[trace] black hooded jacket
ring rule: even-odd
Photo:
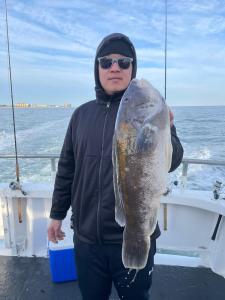
[[[72,206],[73,218],[75,237],[85,242],[92,243],[122,243],[123,228],[118,225],[115,220],[115,203],[113,181],[112,152],[112,140],[115,122],[120,101],[124,91],[109,96],[103,90],[99,81],[97,57],[101,47],[112,39],[123,39],[129,43],[134,52],[133,69],[132,78],[136,77],[136,55],[132,44],[127,37],[121,34],[112,34],[104,39],[97,49],[95,64],[96,100],[91,101],[82,105],[75,110],[71,118],[67,131],[58,164],[58,170],[56,176],[50,215],[52,219],[60,220],[64,219],[70,206]],[[175,127],[172,125],[171,132],[173,151],[171,171],[177,168],[181,162],[183,155],[183,149],[177,136]],[[151,239],[157,238],[161,233],[157,224],[156,229],[152,235]]]

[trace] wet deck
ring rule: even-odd
[[[81,298],[77,282],[71,282],[60,284],[52,284],[49,269],[49,263],[47,259],[43,258],[32,258],[10,257],[0,256],[0,299],[3,300],[24,300],[37,299],[70,300],[72,299],[81,300]],[[224,300],[225,290],[225,280],[223,277],[216,275],[209,269],[165,266],[155,266],[151,295],[150,299],[157,300]],[[113,288],[110,300],[115,300],[119,299]]]

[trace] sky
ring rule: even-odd
[[[164,74],[165,0],[120,0],[7,0],[12,73],[14,102],[24,102],[36,104],[56,104],[71,103],[74,107],[95,98],[93,66],[96,48],[104,37],[113,32],[121,32],[129,36],[137,51],[138,65],[137,79],[144,78],[150,81],[164,96]],[[168,0],[167,73],[167,103],[172,106],[215,105],[225,105],[225,0]],[[7,50],[4,0],[0,0],[0,104],[10,104],[10,93]]]

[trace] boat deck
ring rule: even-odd
[[[0,300],[11,300],[33,300],[38,299],[69,300],[73,299],[82,300],[79,290],[77,282],[70,282],[58,284],[52,283],[50,275],[48,258],[35,258],[13,257],[0,256]],[[153,283],[150,299],[157,300],[224,300],[225,290],[225,279],[215,274],[209,269],[180,267],[156,265],[154,270]],[[110,300],[117,300],[119,299],[113,287]]]

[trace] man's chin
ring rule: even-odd
[[[126,90],[127,87],[116,87],[118,88],[111,89],[110,94],[113,94],[121,92]]]
[[[119,93],[125,90],[126,89],[120,88],[122,89],[116,89],[111,92],[111,95],[118,93]]]

